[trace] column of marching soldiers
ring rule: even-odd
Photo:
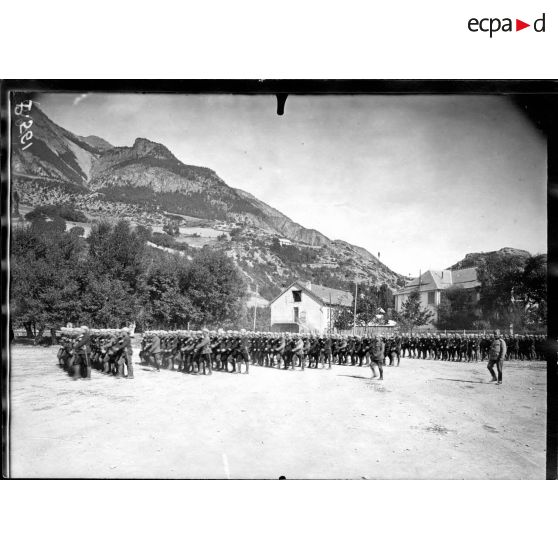
[[[200,331],[148,331],[143,334],[139,354],[141,363],[157,370],[164,368],[194,375],[210,375],[214,370],[233,373],[249,373],[250,365],[283,369],[331,368],[333,364],[360,367],[378,364],[383,378],[382,365],[399,366],[401,358],[444,360],[450,362],[476,362],[488,359],[493,336],[489,334],[445,334],[435,333],[379,336],[375,335],[307,334],[209,330],[205,329]],[[132,347],[129,329],[113,330],[91,330],[84,327],[76,329],[63,328],[60,332],[61,344],[58,354],[59,363],[75,378],[90,377],[91,367],[117,377],[133,378]],[[545,335],[502,335],[507,347],[506,360],[545,360]]]

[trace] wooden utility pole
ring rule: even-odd
[[[355,335],[356,329],[356,324],[357,306],[358,286],[358,281],[356,277],[355,278],[355,295],[354,306],[353,327],[353,336]]]
[[[254,305],[253,327],[253,331],[256,331],[256,327],[257,309],[257,302],[258,290],[258,286],[256,283],[256,299]]]
[[[328,327],[329,333],[331,336],[332,331],[333,321],[333,312],[331,294],[331,290],[329,293],[329,310],[328,308],[329,314],[329,322]]]

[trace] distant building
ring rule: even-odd
[[[334,322],[336,311],[351,308],[353,304],[353,295],[349,292],[301,281],[295,281],[270,302],[271,314],[271,325],[272,331],[309,332],[325,332],[333,329],[332,319]]]
[[[290,240],[285,238],[279,238],[278,240],[281,245],[282,246],[287,245],[289,246],[293,244],[294,243]]]
[[[433,312],[433,316],[432,321],[435,322],[438,317],[438,307],[441,301],[443,292],[451,287],[459,287],[470,290],[475,290],[477,301],[479,296],[480,282],[477,277],[477,271],[475,267],[457,270],[428,270],[419,277],[414,279],[395,293],[395,310],[399,313],[402,309],[403,303],[407,300],[410,293],[418,289],[420,293],[420,300],[422,308],[427,308]]]

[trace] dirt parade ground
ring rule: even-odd
[[[503,385],[491,385],[485,363],[453,363],[403,358],[399,368],[386,367],[384,382],[369,380],[370,369],[335,365],[332,370],[286,371],[252,366],[249,376],[217,372],[210,376],[195,376],[164,370],[157,372],[140,365],[135,351],[135,380],[117,379],[93,370],[91,379],[74,381],[57,365],[56,348],[14,346],[11,353],[11,477],[146,478],[249,478],[326,479],[330,478],[373,479],[543,479],[545,475],[546,371],[544,362],[505,362]]]

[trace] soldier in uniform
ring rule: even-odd
[[[201,338],[195,349],[198,355],[199,359],[199,363],[198,374],[202,373],[205,375],[212,375],[211,358],[211,350],[209,333],[209,329],[203,328]]]
[[[277,365],[280,370],[283,363],[285,370],[287,367],[287,347],[290,342],[287,334],[281,334],[274,347],[273,348],[273,352],[277,359]]]
[[[238,339],[238,343],[236,352],[235,357],[235,369],[236,367],[236,362],[241,361],[243,361],[245,365],[245,373],[248,374],[249,372],[250,355],[249,350],[249,340],[245,329],[240,330],[240,336]],[[239,362],[239,373],[242,373],[242,370]]]
[[[127,372],[126,376],[129,380],[134,378],[134,373],[132,360],[133,356],[133,351],[130,334],[130,329],[126,327],[122,331],[122,337],[120,343],[122,350],[122,357],[126,366]]]
[[[417,354],[418,343],[417,340],[416,336],[413,334],[411,334],[409,342],[409,354],[412,359],[416,358]]]
[[[490,345],[488,356],[488,363],[487,367],[492,377],[492,381],[502,384],[503,365],[506,353],[506,345],[498,330],[494,330],[493,339]],[[498,374],[497,378],[494,370],[494,364],[496,364]]]
[[[304,372],[305,366],[304,341],[300,334],[295,334],[292,344],[291,369],[294,370],[295,366],[295,358],[299,359],[299,365]]]
[[[322,361],[322,368],[325,368],[326,361],[328,364],[328,369],[332,369],[332,339],[329,333],[323,338]]]
[[[308,340],[308,346],[307,350],[308,360],[308,367],[311,368],[313,367],[317,369],[320,358],[321,346],[320,338],[312,334],[311,334]]]
[[[401,366],[400,365],[401,347],[401,339],[397,334],[392,340],[390,347],[390,367],[395,362],[397,367]]]
[[[148,351],[149,357],[155,365],[157,371],[160,371],[160,363],[161,345],[161,341],[159,335],[155,332],[154,332],[146,349]]]
[[[371,343],[370,354],[370,365],[372,372],[372,379],[378,378],[383,381],[383,366],[385,358],[385,345],[381,338],[377,336],[374,336]],[[380,372],[378,377],[376,373],[377,369]]]
[[[91,377],[90,355],[91,351],[91,344],[89,328],[83,325],[81,329],[82,333],[77,339],[72,348],[74,356],[72,367],[73,372],[72,377],[75,380],[82,378],[90,379]]]
[[[479,342],[481,357],[481,361],[483,361],[488,357],[488,353],[491,343],[489,338],[485,335],[483,335]]]
[[[343,365],[347,364],[347,353],[348,341],[346,337],[342,336],[339,340],[337,347],[338,359],[338,363]]]

